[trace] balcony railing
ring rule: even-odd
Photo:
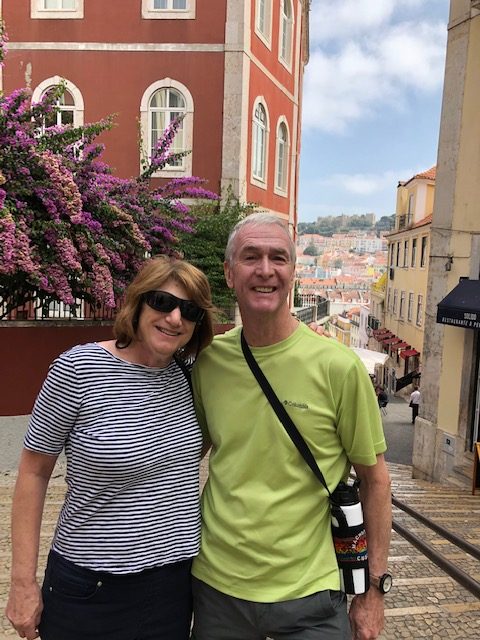
[[[396,221],[396,229],[399,230],[405,229],[409,227],[412,223],[413,221],[413,215],[411,214],[405,214],[397,216]]]

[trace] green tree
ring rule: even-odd
[[[207,276],[211,285],[214,303],[221,310],[229,310],[233,305],[235,301],[233,293],[226,284],[223,271],[224,253],[229,234],[232,229],[239,220],[254,211],[255,205],[240,203],[229,188],[225,199],[221,202],[208,202],[200,204],[191,208],[191,213],[194,218],[192,225],[194,229],[194,233],[180,233],[179,249],[182,251],[184,258],[202,270]]]
[[[317,254],[319,253],[317,248],[313,244],[309,244],[304,250],[304,255],[315,256],[319,255]]]
[[[298,279],[296,279],[294,285],[294,307],[300,307],[302,306],[301,301],[301,299],[299,291],[300,283]]]

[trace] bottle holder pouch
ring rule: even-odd
[[[358,594],[366,592],[369,587],[368,556],[367,539],[360,502],[354,505],[348,505],[346,510],[341,506],[331,501],[332,537],[341,579],[341,589],[348,594]]]

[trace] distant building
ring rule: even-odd
[[[350,319],[344,316],[340,315],[335,315],[331,320],[329,324],[329,331],[332,337],[336,339],[343,344],[347,346],[351,346],[351,336],[352,332],[351,321]]]
[[[420,412],[415,424],[413,459],[413,476],[441,481],[450,474],[470,487],[479,478],[472,478],[475,443],[480,441],[480,172],[479,142],[480,138],[480,0],[454,0],[450,6],[446,67],[437,169],[437,186],[433,217],[430,227],[431,250],[426,286],[428,293],[426,304],[424,346]]]
[[[399,182],[397,190],[397,208],[395,220],[395,230],[386,236],[388,243],[388,277],[385,288],[385,301],[383,309],[383,326],[387,331],[373,334],[379,347],[390,354],[390,358],[385,367],[387,378],[384,382],[390,391],[398,391],[413,384],[418,381],[417,377],[420,372],[423,347],[425,312],[430,244],[430,231],[434,201],[436,168],[433,167],[427,171],[417,174],[405,182]],[[378,289],[372,298],[378,303]]]

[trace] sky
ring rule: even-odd
[[[310,16],[310,58],[305,70],[299,192],[299,222],[310,222],[327,215],[376,213],[377,218],[395,213],[397,181],[406,180],[436,164],[446,48],[449,0],[312,0]]]

